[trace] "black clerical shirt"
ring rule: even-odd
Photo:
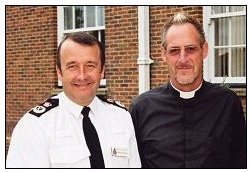
[[[228,89],[203,81],[201,88],[196,92],[194,97],[189,99],[184,99],[180,98],[179,93],[169,83],[159,88],[153,89],[137,97],[133,102],[130,108],[130,112],[132,116],[134,124],[143,168],[246,168],[246,127],[242,108],[240,100],[234,92]]]

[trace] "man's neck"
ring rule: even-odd
[[[170,82],[175,89],[176,87],[176,89],[184,92],[188,92],[196,90],[202,83],[203,82],[203,78],[201,77],[202,78],[198,78],[193,82],[189,84],[180,84],[179,81],[178,83],[176,79],[171,79],[170,77]]]
[[[189,99],[194,97],[197,90],[199,90],[202,85],[202,81],[201,84],[199,86],[191,91],[184,91],[180,90],[173,85],[170,79],[170,83],[174,89],[180,93],[180,97],[184,99]]]
[[[172,86],[172,87],[180,93],[180,97],[186,99],[187,99],[191,98],[195,96],[195,92],[200,89],[201,86],[203,82],[203,78],[202,77],[198,77],[193,83],[187,84],[179,84],[181,83],[177,82],[177,80],[172,78],[171,77],[170,82]]]

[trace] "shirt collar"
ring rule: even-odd
[[[99,101],[98,97],[95,96],[93,100],[92,101],[92,102],[87,106],[91,108],[91,112],[94,114],[99,114],[97,113],[98,111],[98,101]]]
[[[200,82],[202,83],[198,86],[200,87],[198,87],[194,90],[187,92],[182,91],[178,89],[175,87],[174,86],[171,82],[170,80],[170,82],[171,86],[177,91],[180,93],[180,97],[184,99],[189,99],[194,97],[197,90],[199,90],[201,87],[203,82]]]
[[[61,93],[62,100],[64,105],[63,106],[67,108],[67,109],[71,114],[77,118],[80,116],[81,116],[81,112],[83,108],[84,107],[75,103],[66,96],[64,92]],[[91,103],[87,106],[91,108],[91,109],[90,113],[97,114],[97,108],[98,98],[95,96]]]

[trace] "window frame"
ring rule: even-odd
[[[238,46],[231,45],[221,46],[215,46],[214,43],[214,34],[215,32],[213,22],[212,20],[217,18],[228,17],[242,16],[246,16],[246,10],[242,11],[232,12],[228,12],[228,7],[230,6],[226,6],[227,8],[226,13],[215,14],[211,14],[211,7],[213,6],[203,6],[203,26],[207,39],[209,46],[208,53],[208,57],[204,60],[203,67],[203,75],[205,80],[214,83],[218,83],[239,84],[245,84],[246,82],[246,76],[244,77],[215,77],[215,55],[214,57],[215,49],[216,47],[225,48],[229,48],[229,51],[230,49],[236,47],[240,47]],[[229,72],[231,72],[231,55],[230,55],[228,67],[229,68]],[[247,52],[247,49],[246,44],[242,44],[241,46],[245,47],[245,48]],[[229,34],[231,30],[231,26],[229,28]],[[229,21],[229,26],[230,26],[230,22]],[[228,52],[231,53],[231,51]],[[247,54],[246,57],[247,59]]]
[[[84,27],[82,28],[75,28],[75,7],[77,6],[57,6],[57,47],[58,47],[64,36],[64,34],[69,33],[79,32],[83,32],[98,31],[98,40],[101,41],[101,34],[100,32],[105,30],[105,19],[104,22],[104,26],[87,27],[85,22],[84,23]],[[72,7],[73,9],[73,13],[72,17],[73,23],[73,28],[71,29],[64,30],[64,7]],[[106,79],[101,79],[100,87],[106,87]],[[86,9],[87,6],[83,6],[84,8],[84,21],[87,21],[86,20],[87,16]],[[58,78],[58,86],[62,86],[62,84],[60,80]],[[98,23],[98,17],[95,17],[95,23]],[[96,14],[98,14],[97,10],[95,10],[95,16],[99,16]],[[96,8],[99,6],[95,6]],[[104,16],[105,18],[105,14],[104,12]]]

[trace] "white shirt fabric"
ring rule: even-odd
[[[83,117],[81,113],[83,107],[72,102],[63,92],[52,98],[55,99],[59,99],[59,106],[55,107],[47,112],[38,117],[29,113],[26,113],[17,124],[13,132],[7,158],[6,167],[9,168],[90,168],[90,163],[89,159],[90,153],[85,140],[82,128],[82,121]],[[105,165],[105,168],[140,168],[141,164],[137,147],[133,124],[129,112],[121,108],[102,101],[96,96],[89,106],[91,109],[89,116],[97,131],[101,147]]]

